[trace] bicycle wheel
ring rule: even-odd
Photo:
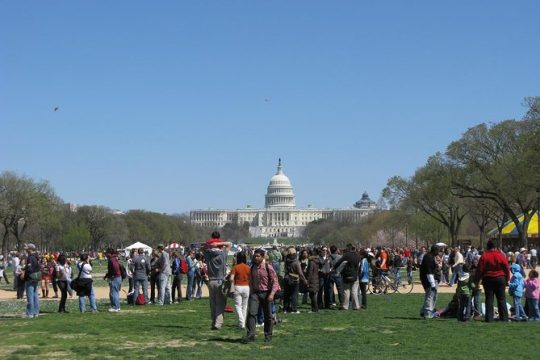
[[[383,280],[386,284],[386,292],[389,293],[396,293],[398,290],[399,283],[396,279],[392,273],[389,272],[384,275],[384,280]]]
[[[411,274],[410,279],[407,275],[407,273],[406,269],[400,269],[400,273],[401,277],[402,280],[397,289],[399,293],[403,294],[407,294],[412,292],[414,285],[414,279]]]
[[[381,295],[386,293],[386,288],[385,283],[380,281],[380,279],[373,281],[373,279],[370,279],[370,281],[368,284],[368,292],[374,295]]]

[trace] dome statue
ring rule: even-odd
[[[265,197],[265,207],[268,208],[278,207],[282,207],[295,208],[295,197],[291,183],[289,179],[283,172],[283,167],[280,158],[277,167],[277,172],[270,180]]]

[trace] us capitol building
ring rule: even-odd
[[[244,209],[230,210],[211,209],[190,211],[190,220],[192,224],[210,228],[219,228],[228,223],[234,223],[240,226],[247,222],[249,226],[249,230],[252,237],[301,237],[306,226],[311,222],[321,219],[332,219],[338,221],[357,222],[377,209],[376,203],[370,199],[367,193],[363,194],[362,199],[356,202],[353,208],[343,209],[321,209],[311,208],[297,209],[295,205],[295,197],[291,183],[288,177],[284,173],[280,158],[279,160],[276,173],[270,180],[265,197],[265,209],[256,209],[248,207]]]

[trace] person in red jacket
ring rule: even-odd
[[[504,253],[495,247],[495,243],[490,239],[487,243],[487,249],[480,258],[477,269],[476,276],[476,282],[482,281],[485,293],[485,305],[486,310],[485,319],[486,322],[492,322],[494,317],[494,310],[493,306],[494,300],[494,296],[496,296],[499,316],[499,321],[508,321],[508,312],[506,304],[505,289],[510,279],[510,271],[508,261]]]

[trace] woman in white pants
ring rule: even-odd
[[[249,288],[251,269],[246,263],[246,254],[243,252],[238,252],[236,259],[236,264],[231,271],[230,275],[230,279],[234,284],[235,291],[234,292],[235,309],[238,316],[239,326],[240,329],[245,329],[246,323],[246,318],[250,287]]]

